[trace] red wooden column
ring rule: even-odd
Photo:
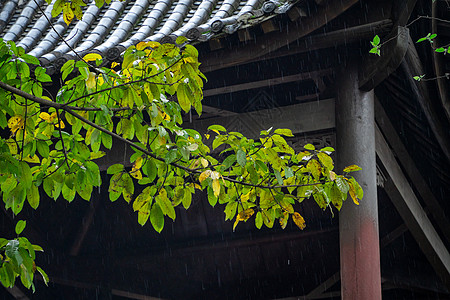
[[[379,240],[376,177],[375,131],[374,114],[374,95],[373,90],[366,92],[360,91],[358,87],[358,69],[357,60],[349,61],[347,66],[343,68],[337,78],[336,120],[337,140],[337,164],[340,171],[347,165],[354,164],[361,166],[363,170],[352,174],[364,189],[364,196],[359,206],[355,205],[350,197],[344,203],[339,215],[341,288],[342,299],[369,300],[381,299],[381,285]]]

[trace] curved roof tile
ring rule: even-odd
[[[84,8],[82,20],[74,20],[68,27],[61,16],[51,19],[52,4],[48,5],[44,0],[31,0],[25,4],[18,0],[9,0],[0,6],[0,37],[6,40],[12,40],[24,48],[26,52],[38,57],[44,65],[53,64],[59,65],[68,59],[74,58],[77,54],[82,55],[88,52],[97,52],[110,59],[116,59],[124,49],[141,41],[157,41],[174,43],[177,36],[185,36],[192,42],[205,41],[216,35],[223,33],[232,33],[242,27],[252,26],[277,14],[286,12],[296,0],[200,0],[139,0],[113,1],[108,7],[96,8],[94,0]],[[47,20],[51,20],[51,26]]]

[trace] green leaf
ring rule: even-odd
[[[121,164],[113,164],[115,165],[111,165],[107,170],[107,174],[116,174],[120,172],[123,172],[124,170],[124,166]]]
[[[152,225],[155,230],[159,233],[161,232],[164,226],[164,216],[162,211],[160,207],[157,203],[154,203],[151,209],[150,214],[150,220]]]
[[[315,146],[311,144],[307,144],[303,147],[307,150],[308,150],[312,151],[315,150]]]
[[[240,166],[241,165],[243,167],[245,166],[247,161],[246,158],[246,154],[243,150],[239,149],[236,154],[236,159]]]
[[[337,186],[341,193],[347,194],[349,190],[349,186],[345,179],[341,176],[338,176],[335,180]]]
[[[14,265],[18,267],[22,264],[23,260],[19,252],[18,253],[19,245],[19,241],[15,239],[9,241],[5,248],[5,254],[10,258]]]
[[[331,157],[325,153],[321,152],[320,151],[317,155],[319,159],[319,160],[322,164],[324,166],[329,170],[333,170],[334,168],[333,161]]]
[[[212,188],[208,186],[207,191],[208,200],[209,204],[213,207],[217,204],[218,199],[219,198],[214,195],[214,192]]]
[[[20,235],[25,228],[26,226],[26,221],[24,220],[19,220],[16,225],[15,230],[15,231],[17,235]]]
[[[153,182],[156,177],[157,173],[157,168],[155,163],[153,159],[149,158],[146,163],[143,169],[144,173],[148,176],[150,182]]]
[[[5,262],[0,269],[0,280],[2,284],[6,287],[12,288],[14,286],[15,280],[15,273],[13,270],[12,264],[9,262]]]
[[[217,133],[218,135],[221,132],[226,132],[226,130],[223,126],[219,125],[212,125],[208,127],[208,131],[213,131]]]
[[[261,212],[258,211],[255,218],[255,225],[259,230],[262,226],[263,222],[263,220]]]
[[[236,161],[236,156],[235,154],[231,154],[226,158],[225,159],[222,163],[222,171],[225,171],[231,167]]]
[[[168,165],[169,164],[173,162],[177,159],[177,149],[172,149],[168,151],[165,157],[165,161]]]
[[[155,198],[156,202],[162,210],[163,214],[168,216],[173,220],[175,220],[176,216],[174,208],[171,202],[167,197],[167,193],[165,189],[163,187]]]
[[[190,207],[192,200],[192,194],[190,190],[185,188],[184,193],[182,200],[182,203],[184,208],[187,209]]]
[[[191,98],[193,98],[192,92],[191,91],[188,85],[184,83],[180,83],[178,86],[177,91],[177,98],[181,108],[187,113],[190,110],[191,106]]]
[[[45,271],[43,269],[37,266],[36,265],[36,270],[40,273],[43,278],[45,285],[48,286],[49,278]]]
[[[20,58],[25,59],[23,60],[29,64],[39,65],[40,63],[38,59],[34,56],[28,54],[24,54],[20,56],[22,57]]]
[[[279,185],[283,185],[283,180],[281,175],[279,171],[278,170],[274,170],[274,173]]]
[[[27,200],[30,206],[34,209],[35,209],[39,206],[40,198],[39,191],[37,187],[36,187],[33,183],[27,191]]]
[[[227,204],[224,211],[225,213],[225,220],[232,220],[234,217],[236,213],[237,205],[238,203],[236,201],[232,201]]]
[[[376,35],[373,39],[373,43],[375,46],[379,45],[380,41],[380,39],[378,35]]]
[[[292,168],[288,167],[286,167],[285,170],[285,178],[289,178],[294,176],[294,174]]]
[[[276,134],[283,135],[288,137],[292,137],[295,135],[293,135],[291,130],[289,129],[277,129],[273,132]]]

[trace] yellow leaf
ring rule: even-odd
[[[103,77],[101,76],[100,75],[97,79],[97,82],[99,86],[103,85],[104,81]]]
[[[35,156],[34,154],[32,158],[30,155],[29,155],[23,159],[25,161],[31,163],[40,163],[40,161],[39,157],[35,154]]]
[[[39,117],[45,121],[49,122],[50,118],[50,115],[49,114],[45,112],[41,112],[39,116]]]
[[[215,198],[216,197],[218,197],[220,193],[220,187],[221,189],[220,183],[218,179],[214,179],[212,185],[213,190]]]
[[[205,134],[205,138],[208,140],[210,137],[210,135],[209,134]]]
[[[352,198],[354,203],[357,205],[359,205],[358,199],[357,198],[355,189],[353,185],[350,181],[348,181],[349,185],[349,193],[351,197]]]
[[[239,220],[237,217],[233,226],[233,231],[234,233],[235,229],[239,222]]]
[[[199,177],[199,182],[201,183],[211,175],[211,170],[207,170],[203,172],[202,172]]]
[[[142,50],[149,46],[149,43],[147,42],[139,42],[136,46],[136,50]]]
[[[302,230],[306,227],[305,221],[303,217],[297,212],[294,212],[293,216],[292,217],[295,224]]]
[[[86,54],[83,58],[83,60],[87,62],[92,61],[96,61],[98,59],[102,60],[102,56],[100,54],[96,53],[88,53],[90,54]]]
[[[20,129],[22,129],[24,125],[24,120],[22,116],[18,115],[11,117],[8,121],[8,126],[10,129],[12,133],[14,133]]]
[[[206,168],[209,164],[209,163],[205,158],[201,158],[200,161],[203,167]]]
[[[135,170],[139,170],[141,168],[143,164],[143,160],[142,156],[139,156],[134,163],[133,167],[132,168],[133,172]]]
[[[104,156],[105,155],[107,154],[103,151],[99,151],[95,153],[93,152],[91,152],[90,157],[91,160],[100,158]]]
[[[148,46],[154,49],[158,48],[160,45],[160,43],[159,42],[151,41],[149,43],[148,41]]]
[[[139,180],[143,178],[142,174],[140,170],[134,170],[136,171],[131,171],[130,174],[132,177]]]
[[[16,143],[15,140],[11,139],[9,139],[6,141],[9,148],[11,154],[14,155],[18,153],[18,148]]]
[[[66,2],[63,7],[63,18],[66,24],[69,25],[73,19],[74,17],[74,13],[71,7],[69,2]]]
[[[112,62],[111,67],[111,69],[119,65],[120,64],[116,62]]]
[[[336,178],[336,173],[332,171],[329,171],[329,175],[331,176],[329,176],[331,181],[334,181]]]
[[[251,195],[253,194],[252,191],[250,191],[247,193],[242,195],[240,199],[241,199],[242,202],[244,202],[248,201]]]
[[[63,121],[61,119],[59,123],[60,124],[55,124],[55,127],[58,128],[64,129],[65,127],[65,125]]]
[[[246,221],[254,214],[254,210],[250,208],[240,212],[237,216],[236,219],[240,221]]]
[[[89,90],[94,90],[96,86],[95,73],[91,72],[90,72],[87,79],[86,80],[86,86],[88,89]]]
[[[189,186],[200,190],[202,189],[200,185],[196,183],[190,183]]]
[[[282,229],[285,229],[286,228],[289,217],[289,213],[287,212],[283,212],[283,215],[279,220],[280,225]]]

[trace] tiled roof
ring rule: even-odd
[[[57,67],[69,59],[75,57],[72,49],[82,55],[88,52],[96,52],[111,60],[117,59],[121,52],[129,46],[144,41],[174,42],[177,36],[185,36],[192,42],[201,42],[221,34],[230,34],[235,32],[239,29],[258,24],[278,14],[286,12],[293,5],[295,0],[250,0],[246,1],[238,0],[137,0],[120,1],[114,0],[110,5],[98,8],[92,0],[84,9],[82,21],[74,20],[68,27],[64,21],[62,15],[52,19],[51,14],[52,4],[48,5],[44,0],[0,0],[0,38],[14,41],[18,46],[22,46],[26,52],[39,58],[43,65],[53,64]],[[52,26],[47,21],[51,19]]]

